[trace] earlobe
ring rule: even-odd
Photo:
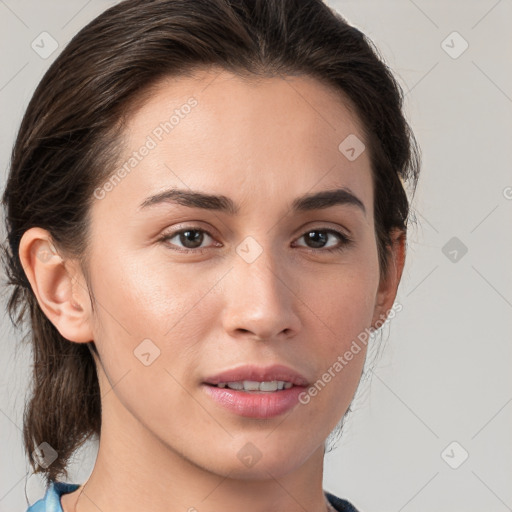
[[[377,294],[375,308],[374,316],[372,320],[372,325],[376,330],[384,323],[389,313],[393,306],[405,264],[406,246],[406,234],[403,230],[395,229],[391,236],[392,244],[390,248],[390,257],[387,275],[381,280]]]
[[[20,242],[19,252],[20,260],[41,309],[63,337],[71,341],[82,343],[91,341],[93,337],[90,322],[90,301],[86,286],[83,279],[78,265],[69,260],[64,260],[58,253],[52,242],[49,232],[41,228],[36,227],[28,230],[24,233]]]

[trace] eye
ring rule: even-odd
[[[163,235],[159,240],[172,246],[181,247],[175,243],[169,243],[171,239],[177,238],[176,242],[182,243],[181,249],[173,247],[173,250],[177,250],[179,252],[202,252],[200,245],[201,246],[205,239],[205,235],[209,238],[213,239],[211,235],[206,231],[198,227],[191,227],[179,230]]]
[[[205,237],[213,240],[212,235],[207,231],[201,228],[195,226],[174,231],[163,235],[159,240],[165,243],[178,252],[191,253],[202,253],[207,247],[201,247],[205,241]],[[302,235],[299,239],[304,239],[309,246],[305,246],[312,252],[329,252],[342,251],[354,241],[348,236],[335,230],[334,229],[312,229]],[[334,239],[334,244],[329,245],[329,235]],[[216,242],[217,247],[223,245]],[[174,243],[169,242],[176,238]],[[339,240],[336,245],[336,237]]]
[[[331,252],[344,250],[347,246],[351,244],[353,240],[345,234],[332,229],[312,229],[307,232],[298,239],[304,239],[307,243],[313,246],[309,248],[314,252],[323,251]],[[338,243],[330,246],[326,245],[328,242],[329,235],[334,235],[338,239]]]

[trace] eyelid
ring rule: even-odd
[[[300,227],[297,231],[300,236],[310,231],[317,230],[328,231],[332,231],[337,232],[344,236],[348,238],[352,238],[352,232],[346,227],[337,223],[325,220],[326,221],[318,220],[320,221],[307,222]]]

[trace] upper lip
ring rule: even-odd
[[[308,382],[306,378],[295,370],[283,365],[276,364],[271,366],[262,367],[251,365],[245,365],[230,369],[209,377],[205,379],[204,383],[215,385],[221,383],[233,382],[246,380],[255,381],[285,381],[290,382],[294,385],[299,386],[307,386]]]

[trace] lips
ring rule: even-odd
[[[301,374],[289,367],[282,365],[274,365],[266,367],[260,367],[252,365],[245,365],[207,377],[202,385],[202,389],[216,404],[232,414],[253,419],[269,419],[277,417],[289,411],[298,405],[300,396],[308,385],[308,380]],[[275,390],[276,382],[282,386]],[[259,382],[260,390],[255,390]]]
[[[257,381],[261,382],[278,381],[290,382],[295,386],[308,386],[308,380],[301,374],[289,367],[277,364],[266,367],[260,367],[253,365],[246,365],[225,371],[206,378],[204,384],[215,385],[222,383],[245,381]]]

